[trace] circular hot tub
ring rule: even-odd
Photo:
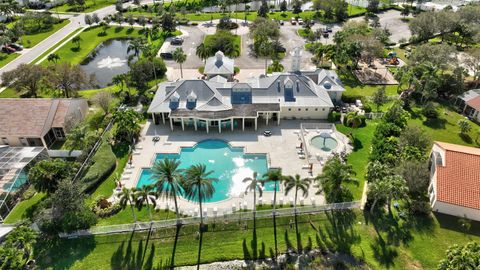
[[[311,145],[312,145],[316,148],[326,152],[330,152],[335,149],[338,145],[338,144],[337,140],[327,133],[321,133],[320,135],[316,136],[311,139]]]

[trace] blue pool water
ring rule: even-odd
[[[165,158],[181,160],[180,169],[185,169],[193,165],[201,163],[206,165],[208,171],[213,171],[211,177],[219,180],[214,184],[215,192],[212,197],[206,202],[217,202],[233,196],[237,196],[245,192],[246,184],[241,181],[247,177],[253,177],[253,172],[257,172],[259,179],[268,171],[267,158],[265,154],[245,154],[243,148],[232,148],[226,142],[219,140],[207,140],[198,143],[195,147],[182,148],[180,154],[157,154],[156,160],[160,160]],[[138,182],[137,187],[154,183],[155,180],[151,179],[151,169],[143,169]],[[264,188],[264,191],[274,191],[274,183],[267,183]]]

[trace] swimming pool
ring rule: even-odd
[[[206,165],[208,171],[213,171],[211,177],[218,179],[214,185],[215,191],[212,197],[206,202],[216,202],[240,195],[245,192],[246,184],[242,182],[244,178],[253,176],[253,172],[257,172],[259,178],[268,171],[266,154],[245,154],[243,148],[230,147],[228,143],[220,140],[206,140],[199,143],[193,147],[182,148],[179,154],[157,154],[154,160],[161,160],[166,158],[180,160],[180,169],[185,169],[193,165],[201,163]],[[151,170],[147,168],[142,170],[137,186],[138,187],[145,185],[152,184],[156,181],[151,178]],[[266,183],[264,191],[274,191],[274,183]]]
[[[337,140],[332,137],[328,134],[324,134],[322,133],[321,135],[313,137],[311,140],[311,144],[315,147],[322,150],[322,151],[329,152],[336,148],[338,144]]]

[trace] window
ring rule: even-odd
[[[60,139],[64,139],[65,137],[65,136],[64,132],[62,128],[53,128],[54,134],[55,134],[55,138]]]
[[[291,111],[291,108],[288,108],[288,111]]]
[[[301,111],[301,108],[298,108],[298,111]]]
[[[325,108],[322,108],[322,111],[325,111]]]
[[[305,111],[308,111],[308,108],[306,108]]]
[[[318,111],[318,108],[315,108],[315,111]]]
[[[19,139],[21,144],[23,145],[21,146],[28,146],[28,142],[25,138],[21,137]]]

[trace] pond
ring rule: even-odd
[[[85,60],[81,63],[80,67],[89,75],[94,74],[96,79],[94,83],[99,88],[103,88],[111,84],[114,76],[128,72],[130,69],[128,65],[128,57],[134,52],[127,53],[130,40],[126,39],[112,39],[104,42],[95,48]]]

